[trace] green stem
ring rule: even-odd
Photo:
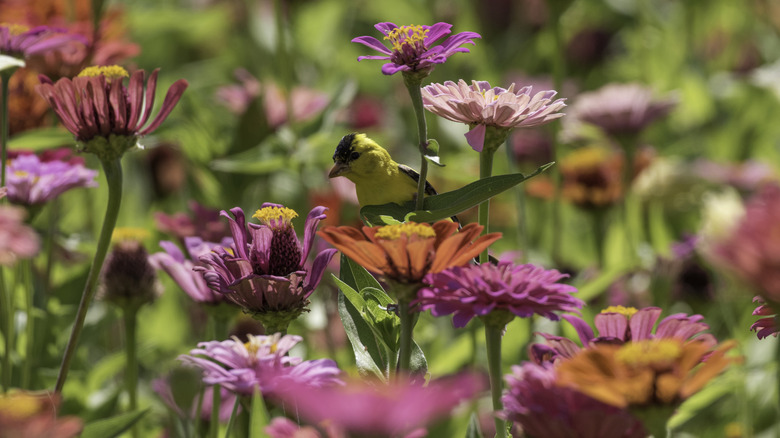
[[[506,425],[505,421],[497,417],[496,414],[504,409],[501,400],[503,385],[501,363],[501,342],[503,326],[490,324],[485,324],[485,330],[486,344],[491,395],[494,414],[494,420],[496,429],[496,438],[506,438]]]
[[[5,268],[0,266],[0,295],[4,320],[3,328],[5,333],[3,362],[2,371],[2,384],[4,393],[10,390],[12,374],[12,368],[11,359],[13,348],[14,316],[13,292],[6,287],[5,274],[4,276]]]
[[[218,385],[214,385],[212,388],[212,406],[210,422],[209,435],[210,438],[217,438],[220,423],[219,418],[220,409],[221,401],[221,387]]]
[[[232,432],[233,426],[234,426],[240,404],[240,396],[236,396],[233,408],[231,412],[231,415],[227,425],[224,437],[229,438]]]
[[[137,330],[137,318],[138,308],[133,305],[122,309],[124,322],[125,338],[126,363],[125,376],[125,386],[129,400],[129,406],[128,411],[132,412],[136,411],[138,407],[137,400],[138,372],[137,349],[137,342],[136,338]],[[138,424],[134,424],[131,429],[132,438],[139,438]]]
[[[418,149],[421,155],[421,161],[419,175],[416,203],[416,210],[424,210],[424,205],[425,187],[427,179],[428,167],[428,163],[425,157],[428,145],[427,132],[427,127],[421,92],[421,79],[415,77],[410,75],[404,75],[404,82],[408,90],[413,106],[416,118],[418,131]]]
[[[33,365],[35,358],[35,344],[34,340],[35,336],[35,290],[32,283],[32,271],[33,265],[31,260],[24,260],[20,265],[20,273],[26,300],[26,353],[25,360],[23,365],[21,387],[25,389],[31,389],[30,384]]]
[[[101,269],[109,247],[111,238],[118,216],[122,193],[122,171],[120,157],[112,160],[101,161],[106,177],[109,192],[105,216],[94,258],[88,276],[78,309],[76,317],[64,355],[54,391],[60,393],[65,383],[71,362],[73,358],[84,323],[88,309],[95,295]]]
[[[480,180],[492,176],[493,164],[493,160],[496,149],[491,147],[486,144],[480,153]],[[485,234],[489,232],[489,210],[490,200],[486,200],[478,206],[478,223],[484,227],[482,233]],[[479,263],[487,263],[489,259],[487,248],[479,256]]]
[[[592,228],[596,253],[596,257],[599,269],[604,270],[606,264],[604,248],[606,233],[606,229],[605,216],[606,212],[604,208],[597,207],[591,212]]]
[[[7,147],[9,132],[9,114],[8,108],[9,80],[17,68],[11,68],[0,73],[0,80],[2,80],[2,94],[0,111],[2,111],[2,116],[0,128],[0,147],[1,151],[0,176],[0,187],[5,187],[6,178]]]
[[[411,352],[413,340],[414,316],[410,310],[409,300],[403,300],[399,299],[398,306],[399,306],[400,328],[398,368],[399,374],[406,373],[410,370]]]

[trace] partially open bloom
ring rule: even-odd
[[[579,95],[571,108],[570,118],[573,123],[584,122],[597,126],[610,136],[635,135],[639,133],[647,126],[656,120],[668,114],[676,105],[676,99],[670,98],[654,98],[652,90],[640,84],[609,84],[598,90]]]
[[[593,328],[583,320],[573,315],[563,315],[564,319],[573,325],[584,348],[588,348],[601,344],[619,345],[629,342],[656,339],[676,339],[683,342],[697,341],[709,349],[718,343],[713,335],[704,332],[710,328],[703,320],[703,315],[688,315],[680,313],[670,315],[659,322],[657,328],[653,329],[663,309],[656,307],[647,307],[639,310],[633,307],[611,306],[601,311],[594,319],[594,325],[598,332],[598,337],[594,333]],[[570,358],[582,350],[577,344],[567,338],[541,333],[548,345],[532,345],[531,356],[537,363],[558,358]]]
[[[352,42],[360,43],[383,54],[358,57],[358,61],[368,59],[387,60],[391,62],[382,65],[382,74],[391,75],[399,71],[411,73],[420,73],[427,75],[432,71],[435,65],[444,63],[449,57],[458,52],[470,52],[467,48],[461,46],[468,43],[473,45],[476,38],[482,38],[479,34],[472,32],[463,32],[450,36],[452,24],[440,22],[431,26],[423,25],[411,25],[398,27],[395,23],[383,22],[375,25],[376,29],[385,35],[384,39],[390,41],[390,48],[386,47],[381,41],[371,36],[365,36],[354,38]],[[446,36],[447,38],[438,45],[438,41]]]
[[[19,58],[26,58],[30,56],[58,48],[73,41],[78,41],[86,43],[85,39],[78,35],[69,34],[63,29],[46,26],[39,26],[32,28],[28,28],[27,26],[4,23],[0,25],[0,54],[8,55]]]
[[[759,303],[758,307],[753,311],[752,315],[763,316],[751,326],[751,331],[757,331],[757,335],[758,339],[762,339],[771,336],[777,337],[780,330],[780,323],[778,320],[778,314],[772,307],[768,305],[759,297],[755,297],[753,301]]]
[[[425,274],[439,272],[450,267],[463,265],[501,237],[500,233],[492,233],[480,236],[483,227],[477,224],[468,224],[456,233],[458,224],[448,220],[442,220],[432,225],[420,223],[408,222],[403,224],[371,227],[363,227],[362,231],[352,227],[326,227],[318,233],[322,238],[369,271],[373,273],[383,275],[391,280],[403,283],[421,283]]]
[[[431,84],[421,89],[425,109],[448,120],[469,124],[470,130],[465,135],[468,142],[474,150],[481,151],[486,143],[490,147],[498,147],[505,139],[511,129],[519,127],[529,127],[538,126],[563,116],[559,111],[566,106],[563,99],[551,100],[558,93],[552,90],[542,91],[532,94],[532,87],[528,86],[515,90],[515,83],[511,84],[508,89],[493,87],[486,81],[473,81],[469,86],[462,78],[457,84],[449,80],[442,84]]]
[[[552,364],[537,364],[526,362],[521,365],[512,367],[512,373],[505,376],[507,388],[502,398],[504,406],[503,417],[520,425],[527,436],[553,438],[601,438],[605,437],[624,438],[643,438],[647,436],[641,423],[626,410],[609,405],[573,389],[557,385],[557,372]]]
[[[726,356],[727,351],[735,346],[734,341],[722,343],[713,352],[705,342],[685,342],[679,339],[667,338],[641,340],[619,345],[600,344],[581,351],[573,357],[562,361],[557,368],[558,384],[575,389],[605,403],[621,408],[654,405],[676,405],[700,390],[704,385],[730,365],[735,359]]]
[[[35,231],[24,223],[26,212],[21,208],[5,205],[0,205],[0,266],[6,266],[13,265],[19,259],[26,259],[31,258],[38,253],[40,246],[40,240]],[[5,188],[2,188],[2,193],[0,193],[0,199],[4,198]]]
[[[245,395],[252,395],[256,388],[265,396],[275,395],[280,387],[293,383],[298,384],[310,390],[314,388],[341,384],[339,377],[341,372],[333,360],[327,359],[304,361],[299,357],[288,356],[289,350],[303,339],[299,336],[276,334],[269,336],[248,336],[249,342],[243,343],[236,338],[223,341],[202,342],[197,345],[201,348],[192,350],[189,355],[179,355],[179,360],[202,369],[204,383],[211,385],[218,384],[232,391]]]
[[[8,161],[6,174],[7,178],[8,197],[10,202],[29,206],[43,204],[57,197],[64,192],[73,188],[86,187],[96,187],[98,183],[94,180],[98,172],[87,168],[82,164],[71,164],[65,161],[56,160],[44,161],[35,155],[20,155],[13,159]]]
[[[163,270],[171,277],[192,300],[198,303],[215,304],[224,301],[224,295],[209,288],[202,276],[199,272],[194,271],[194,267],[201,264],[199,258],[221,245],[203,241],[200,237],[189,237],[184,239],[188,256],[187,258],[177,245],[169,241],[161,241],[159,244],[165,252],[159,252],[151,255],[149,259],[153,267]]]
[[[32,438],[73,438],[79,436],[83,427],[81,419],[69,416],[57,418],[56,413],[61,400],[58,394],[24,392],[18,391],[0,395],[0,438],[15,438],[19,437]]]
[[[475,316],[484,317],[495,311],[501,311],[519,317],[529,317],[535,314],[557,321],[559,317],[555,312],[578,312],[584,303],[570,294],[577,292],[575,287],[557,282],[568,276],[555,270],[548,270],[532,264],[516,265],[506,260],[495,265],[490,263],[452,268],[427,276],[425,280],[430,286],[423,288],[418,294],[418,301],[422,310],[430,309],[434,316],[453,314],[453,323],[455,327],[463,327]]]
[[[151,133],[168,117],[188,85],[187,81],[182,79],[175,82],[168,90],[159,113],[149,124],[157,84],[158,68],[150,74],[144,93],[145,72],[141,70],[135,71],[131,76],[124,68],[117,66],[87,67],[75,79],[61,78],[55,83],[43,76],[37,90],[57,114],[64,125],[76,138],[86,152],[97,153],[100,158],[109,152],[108,158],[118,156],[136,145],[138,137]],[[130,76],[127,88],[123,83],[123,78]]]
[[[295,406],[295,411],[310,424],[318,424],[325,423],[344,432],[348,436],[400,437],[425,427],[446,416],[463,401],[472,399],[485,387],[481,379],[474,375],[465,374],[431,381],[426,387],[400,379],[386,385],[368,383],[363,381],[352,381],[343,386],[335,386],[312,388],[297,382],[283,385],[282,390],[275,395],[288,406]]]
[[[194,268],[201,272],[209,287],[224,296],[261,321],[269,332],[284,330],[290,322],[306,310],[308,299],[319,283],[326,267],[336,250],[326,249],[319,253],[308,270],[304,267],[313,243],[317,226],[324,217],[325,207],[316,207],[311,210],[306,220],[303,244],[299,241],[291,222],[297,215],[293,210],[276,204],[265,203],[254,215],[262,224],[246,223],[243,211],[237,207],[230,210],[232,217],[225,211],[221,213],[229,221],[235,245],[228,249],[219,247],[199,258],[204,265]]]

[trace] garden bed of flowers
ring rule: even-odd
[[[652,2],[645,0],[578,0],[345,2],[340,0],[176,1],[7,0],[0,12],[0,437],[268,437],[275,438],[420,437],[578,438],[627,437],[773,437],[780,433],[780,177],[780,63],[780,6],[771,1]]]

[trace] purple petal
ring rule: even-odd
[[[145,135],[155,130],[165,120],[176,105],[184,92],[188,86],[188,82],[184,79],[180,79],[171,86],[166,94],[160,111],[152,122],[138,134]]]
[[[648,307],[640,310],[631,317],[629,322],[631,334],[631,340],[633,341],[650,339],[652,336],[652,330],[656,322],[662,311],[662,309],[657,307]]]
[[[374,37],[368,36],[362,36],[350,40],[353,42],[362,44],[368,47],[385,54],[390,55],[392,54],[392,51],[385,46],[384,44]]]
[[[477,152],[481,152],[484,146],[484,141],[485,137],[486,127],[484,124],[478,124],[464,135],[466,138],[468,144]]]

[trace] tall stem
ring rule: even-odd
[[[126,363],[125,376],[125,386],[129,400],[129,412],[134,412],[138,409],[137,398],[138,372],[137,349],[137,343],[136,339],[137,329],[137,318],[138,308],[134,304],[122,309],[124,322],[125,338]],[[134,424],[130,432],[134,438],[138,438],[139,432],[136,424]]]
[[[418,131],[418,147],[421,157],[416,203],[415,210],[422,210],[424,207],[424,200],[428,169],[428,163],[425,157],[428,145],[427,132],[427,127],[421,92],[421,79],[410,75],[404,75],[404,82],[408,90],[413,106],[416,118]]]
[[[494,419],[496,430],[495,438],[506,438],[506,422],[495,415],[503,409],[501,398],[503,386],[501,364],[501,338],[503,328],[501,325],[485,324],[485,330],[486,344],[491,395],[494,414]]]
[[[13,69],[4,70],[0,75],[0,80],[2,80],[2,95],[1,106],[2,116],[0,128],[0,147],[1,151],[0,176],[0,187],[4,187],[6,178],[7,146],[7,142],[9,134],[9,107],[8,103],[9,83],[11,77],[16,69],[12,68]]]
[[[78,309],[76,317],[63,358],[55,388],[55,392],[61,392],[66,380],[70,365],[77,346],[79,337],[82,331],[87,312],[95,294],[101,269],[109,247],[111,238],[118,216],[122,193],[122,178],[121,157],[110,160],[101,160],[108,186],[108,199],[106,211],[94,258],[88,276]]]
[[[14,314],[13,291],[8,289],[5,281],[4,268],[0,266],[0,297],[2,306],[4,339],[4,352],[2,366],[2,380],[3,392],[7,392],[10,388],[11,384],[12,370],[11,358],[13,350]]]
[[[485,145],[480,153],[480,180],[492,176],[493,164],[493,160],[496,149],[485,144]],[[478,206],[478,223],[483,226],[483,234],[489,233],[489,210],[490,200],[486,200]],[[479,262],[482,263],[488,262],[489,258],[487,248],[479,256]]]
[[[35,361],[35,344],[34,340],[35,336],[35,290],[32,281],[32,271],[33,265],[31,260],[25,260],[20,265],[20,274],[26,299],[26,325],[25,329],[26,337],[26,354],[22,372],[22,380],[21,387],[25,389],[31,389],[30,384],[34,361]]]
[[[403,299],[399,299],[400,334],[398,368],[399,374],[406,373],[410,370],[411,354],[412,344],[413,340],[414,316],[410,310],[409,300]]]

